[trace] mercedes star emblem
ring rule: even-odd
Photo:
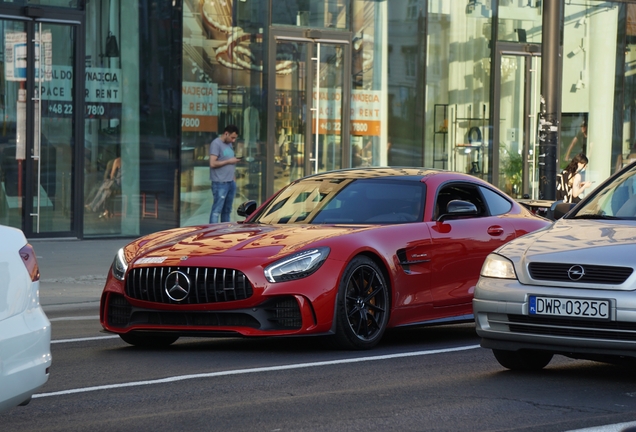
[[[172,300],[176,302],[180,302],[186,299],[190,292],[191,284],[189,277],[184,273],[180,271],[173,271],[167,275],[164,285],[167,296]]]
[[[583,267],[580,265],[575,265],[571,267],[570,267],[568,271],[568,276],[570,280],[574,281],[578,281],[585,275],[585,271]]]

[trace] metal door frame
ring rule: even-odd
[[[20,7],[13,5],[0,5],[0,19],[26,22],[28,62],[26,88],[27,92],[26,109],[26,147],[27,157],[25,164],[24,202],[22,220],[22,228],[27,238],[66,237],[80,238],[83,231],[82,208],[83,171],[84,113],[84,102],[85,12],[77,9],[65,9],[57,7],[35,6]],[[71,185],[71,227],[70,231],[39,233],[39,215],[33,207],[34,171],[39,169],[39,155],[30,154],[34,149],[35,120],[33,115],[27,115],[35,109],[36,98],[35,67],[34,41],[37,24],[48,24],[46,23],[71,26],[75,28],[76,34],[74,39],[73,84],[73,125],[74,147],[72,151],[73,162]]]
[[[501,113],[501,65],[503,56],[511,56],[526,57],[530,60],[536,57],[541,57],[541,44],[506,42],[497,42],[492,71],[494,75],[492,130],[492,157],[491,183],[499,185],[499,168],[500,164],[499,155],[500,147],[499,143],[501,134],[499,128],[499,120]],[[537,116],[540,106],[533,107],[532,89],[533,79],[535,80],[535,87],[540,93],[540,76],[541,70],[532,70],[532,61],[526,61],[524,72],[524,118],[523,125],[524,129],[522,151],[524,156],[522,174],[522,194],[529,193],[530,173],[530,165],[535,163],[527,158],[531,146],[538,149],[536,141],[537,129]]]
[[[276,110],[276,75],[275,71],[276,63],[276,46],[278,41],[300,42],[308,44],[308,50],[306,62],[307,71],[311,71],[311,61],[318,61],[320,53],[315,49],[317,44],[335,44],[343,46],[343,54],[342,123],[341,134],[342,138],[341,159],[343,166],[347,166],[350,155],[350,110],[345,108],[350,107],[351,83],[351,33],[347,32],[317,29],[270,28],[269,32],[267,85],[269,90],[267,104],[268,113],[267,130],[267,148],[265,196],[271,196],[274,192],[274,163],[276,135],[276,119],[274,114]],[[317,144],[318,129],[312,134],[312,123],[307,121],[305,127],[304,159],[305,175],[311,172],[311,164],[315,162],[308,158],[310,146]],[[306,93],[311,96],[317,78],[310,73],[307,78]],[[312,107],[308,107],[307,116],[309,116],[309,112]],[[315,120],[320,119],[316,116]]]

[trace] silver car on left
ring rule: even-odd
[[[51,325],[39,302],[39,282],[40,276],[38,264],[34,250],[20,230],[0,225],[0,413],[16,406],[27,404],[36,390],[47,382],[52,359],[50,348],[51,334]]]

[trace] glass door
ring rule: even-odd
[[[499,187],[514,198],[536,198],[538,194],[538,167],[536,161],[538,147],[537,134],[537,117],[540,104],[540,49],[533,45],[517,47],[513,45],[512,49],[499,50],[496,61],[496,87],[498,91],[495,100],[495,119],[500,119],[493,137],[498,158],[498,177],[494,179]]]
[[[28,60],[27,49],[27,21],[0,20],[0,36],[2,40],[0,46],[4,54],[1,59],[2,71],[0,91],[1,91],[0,112],[2,119],[2,128],[0,134],[0,224],[24,229],[25,199],[27,195],[26,178],[27,163],[31,163],[30,154],[26,148],[26,139],[27,67]]]
[[[350,88],[345,79],[346,75],[345,67],[349,53],[348,42],[335,39],[311,38],[300,36],[276,35],[275,40],[274,60],[269,63],[275,67],[272,72],[275,90],[272,95],[274,99],[275,117],[270,125],[275,132],[274,165],[274,190],[278,190],[291,181],[310,174],[343,168],[343,151],[347,147],[345,130],[350,114],[343,108],[349,105]]]
[[[0,79],[2,127],[0,134],[0,223],[22,229],[30,237],[57,235],[70,236],[77,228],[74,223],[74,174],[75,165],[77,112],[75,108],[75,74],[77,23],[46,22],[41,20],[0,20],[0,35],[4,54],[0,63],[2,67],[2,75]]]

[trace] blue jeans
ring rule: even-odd
[[[229,182],[211,182],[211,188],[213,196],[213,202],[210,217],[210,223],[229,222],[236,189],[236,183],[233,181]]]

